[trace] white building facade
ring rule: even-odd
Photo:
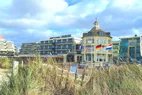
[[[110,62],[108,63],[112,62],[112,49],[108,49],[107,51],[106,47],[110,46],[111,48],[112,44],[112,37],[111,37],[109,32],[105,32],[102,30],[100,28],[98,21],[95,21],[94,25],[96,25],[87,33],[83,33],[82,41],[83,51],[82,50],[83,61],[87,63],[96,63],[96,64],[98,63],[99,65],[100,62],[103,63]]]
[[[16,48],[13,42],[12,41],[0,40],[0,56],[14,56],[16,52]]]

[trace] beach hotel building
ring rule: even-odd
[[[109,62],[110,64],[112,61],[112,37],[111,37],[109,32],[106,32],[101,29],[97,20],[94,23],[94,27],[87,33],[83,33],[82,42],[83,51],[82,49],[83,62],[88,63],[95,63],[95,65],[100,65],[100,64]]]

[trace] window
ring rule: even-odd
[[[45,49],[48,49],[48,46],[46,44]]]
[[[48,44],[48,41],[45,41],[45,44]]]
[[[49,49],[52,49],[52,46],[50,44]]]
[[[104,38],[103,43],[104,44],[106,44],[106,40]]]
[[[99,44],[99,39],[96,40],[97,44]]]
[[[61,45],[59,45],[58,44],[57,49],[61,49]]]
[[[61,40],[57,40],[57,43],[61,43]]]
[[[73,48],[71,43],[70,45],[69,43],[68,48],[71,49]]]
[[[62,49],[66,49],[66,45],[62,45]]]
[[[73,39],[71,38],[67,40],[69,41],[67,42],[73,42]]]
[[[86,44],[87,43],[89,44],[94,43],[94,39],[90,38],[86,40]]]
[[[66,42],[66,39],[63,39],[62,42]]]
[[[85,50],[88,52],[93,52],[94,50],[94,46],[89,45],[85,47]]]
[[[44,42],[45,41],[41,41],[42,45]]]
[[[111,40],[108,40],[108,43],[111,43]]]
[[[41,45],[40,49],[44,49],[43,45],[42,47]]]
[[[54,41],[50,40],[49,39],[49,43],[52,43]]]

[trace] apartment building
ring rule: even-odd
[[[128,37],[120,38],[121,39],[120,44],[120,52],[119,50],[120,55],[119,53],[120,60],[127,62],[131,62],[134,63],[132,62],[142,63],[142,58],[141,54],[140,50],[141,52],[140,45],[140,37],[136,35],[132,37]]]
[[[21,48],[19,54],[22,55],[34,55],[39,54],[39,43],[35,43],[37,42],[33,43],[35,42],[31,43],[22,43]]]
[[[74,38],[72,37],[70,36],[72,35],[62,35],[64,36],[56,37],[51,37],[47,40],[43,41],[40,41],[40,47],[39,51],[40,49],[40,54],[43,55],[55,55],[60,54],[75,53],[76,52],[75,47],[76,43]]]
[[[13,42],[11,41],[4,40],[0,40],[0,56],[14,56],[16,53],[16,48]]]
[[[81,51],[78,47],[80,46],[80,41],[82,40],[73,37],[70,35],[61,35],[63,36],[54,37],[50,37],[48,40],[40,41],[40,46],[39,51],[41,55],[64,55],[66,58],[65,57],[66,61],[70,62],[74,62],[75,61],[80,60],[81,54],[80,56]]]

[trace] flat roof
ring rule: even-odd
[[[140,38],[140,36],[131,36],[133,37],[127,36],[129,37],[123,37],[119,39],[129,39],[136,38]]]

